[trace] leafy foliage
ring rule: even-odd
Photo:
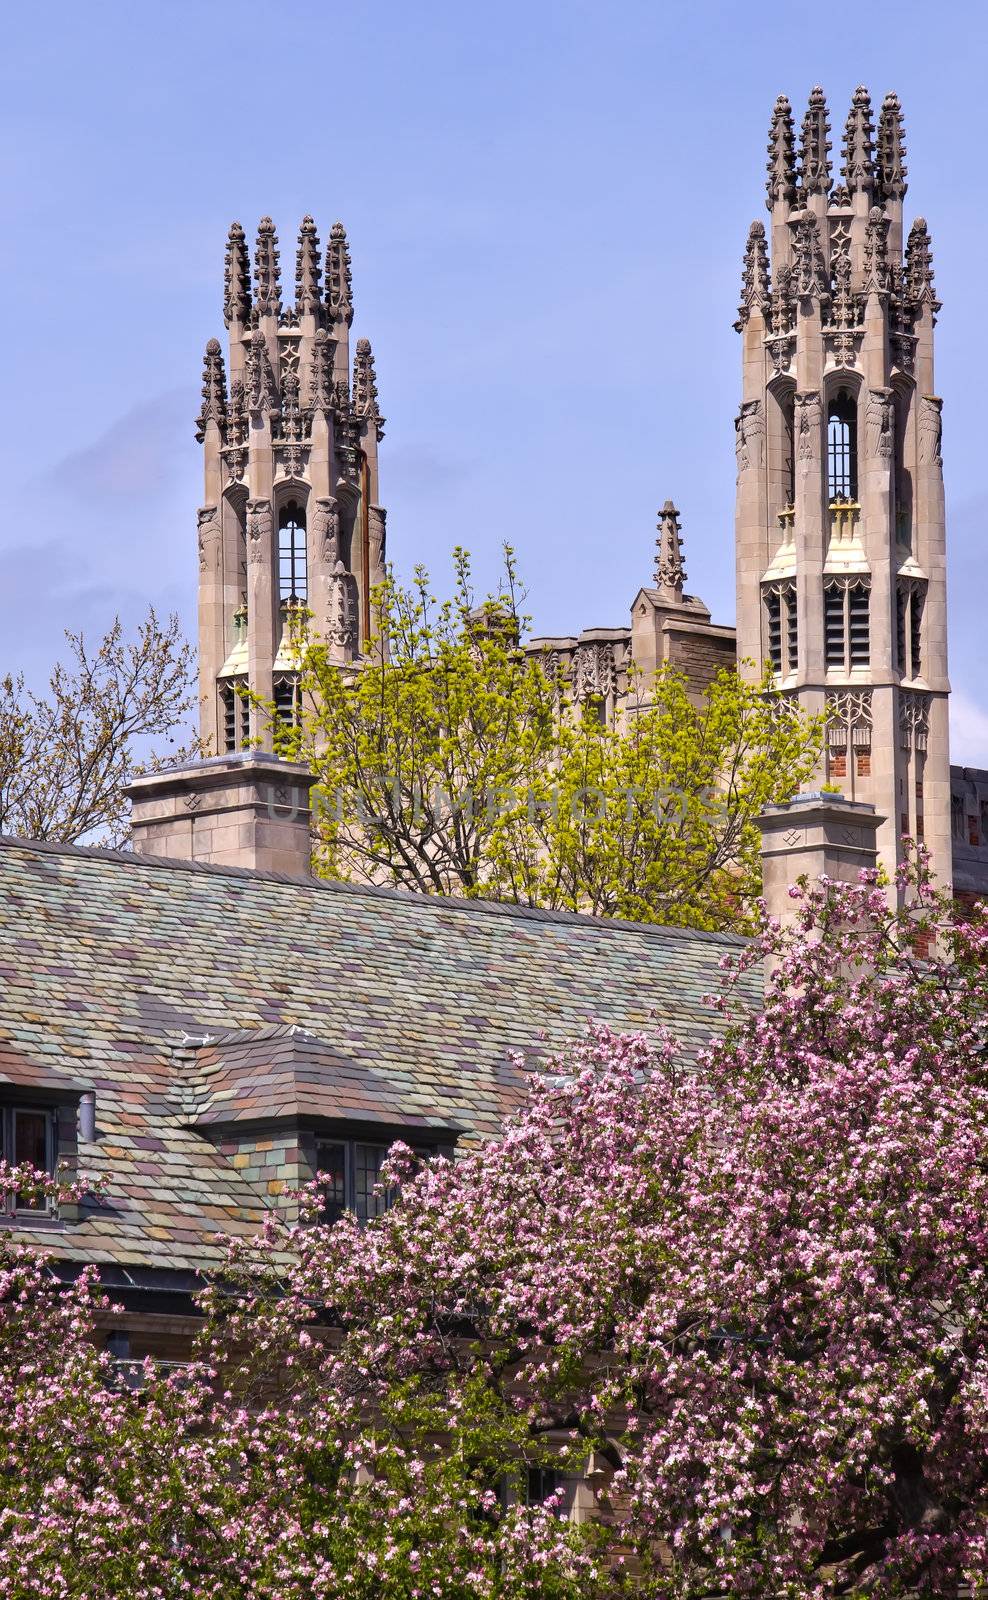
[[[699,704],[691,698],[685,678],[671,668],[633,686],[634,708],[614,726],[605,726],[598,703],[575,707],[553,659],[524,648],[516,571],[510,549],[500,591],[476,605],[466,553],[456,550],[454,598],[438,604],[422,569],[409,590],[390,577],[375,597],[380,630],[361,669],[343,672],[319,641],[298,643],[304,706],[301,727],[278,734],[281,753],[307,761],[319,777],[315,793],[319,867],[327,876],[386,882],[428,893],[452,893],[703,928],[749,925],[760,882],[756,817],[766,803],[788,800],[813,769],[819,749],[818,725],[729,671],[721,672]]]
[[[128,826],[124,785],[140,772],[187,760],[199,750],[195,743],[181,749],[175,739],[196,699],[194,653],[182,636],[176,615],[161,623],[152,607],[130,642],[118,617],[95,649],[88,648],[81,634],[66,633],[72,663],[54,665],[46,697],[30,691],[21,676],[0,678],[0,832],[59,842],[116,845],[126,841]]]

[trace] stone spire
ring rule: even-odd
[[[874,181],[873,137],[874,131],[870,96],[866,88],[860,86],[855,90],[850,111],[845,126],[842,150],[842,176],[849,192],[870,189]]]
[[[207,343],[204,360],[202,388],[202,403],[196,424],[196,438],[200,443],[204,442],[208,423],[212,421],[216,423],[222,436],[225,430],[227,414],[227,394],[225,368],[221,347],[218,339],[212,338]]]
[[[312,314],[318,312],[321,302],[320,291],[321,271],[319,242],[315,222],[311,216],[305,216],[300,226],[296,262],[295,310],[298,314]]]
[[[925,219],[921,217],[915,220],[910,230],[905,253],[905,266],[909,291],[913,300],[918,303],[926,302],[932,305],[935,312],[941,307],[935,292],[930,234]]]
[[[243,227],[239,222],[233,222],[229,231],[225,261],[224,323],[228,328],[234,323],[245,323],[249,320],[251,308],[251,291],[249,257]]]
[[[255,252],[255,306],[259,316],[279,316],[281,311],[280,274],[280,256],[277,237],[271,217],[263,217],[259,224]]]
[[[346,233],[342,223],[336,221],[332,228],[327,249],[325,279],[325,299],[331,322],[343,321],[349,327],[352,323],[353,311],[350,256]]]
[[[334,403],[334,347],[325,330],[321,328],[317,332],[313,341],[309,378],[308,406],[315,409],[330,410]]]
[[[808,107],[803,120],[800,147],[800,175],[802,190],[807,194],[818,193],[827,194],[831,186],[831,170],[829,156],[831,147],[828,137],[830,127],[827,106],[823,90],[818,86],[811,91]]]
[[[757,219],[750,226],[743,264],[741,301],[739,307],[739,319],[735,326],[739,331],[747,321],[752,309],[759,308],[764,314],[767,310],[770,298],[770,286],[768,256],[765,226]]]
[[[372,350],[370,342],[366,337],[357,340],[353,371],[352,405],[354,416],[372,418],[378,423],[378,431],[380,437],[380,425],[383,421],[379,409],[376,376]]]
[[[906,176],[904,130],[902,113],[898,96],[893,92],[884,97],[879,118],[877,144],[877,172],[879,193],[883,199],[902,199],[906,191]]]
[[[780,95],[775,102],[769,133],[768,152],[767,206],[770,211],[775,203],[781,201],[792,204],[796,195],[796,171],[794,125],[790,102],[785,95]]]
[[[682,604],[683,588],[687,575],[683,557],[682,542],[678,511],[671,500],[667,500],[659,515],[655,582],[665,600]]]

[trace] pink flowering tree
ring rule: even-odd
[[[812,1598],[988,1593],[988,925],[960,923],[924,882],[902,874],[910,911],[893,915],[875,882],[807,890],[788,931],[771,927],[725,977],[726,1036],[691,1062],[673,1042],[616,1037],[600,1029],[533,1083],[530,1103],[496,1143],[416,1173],[405,1151],[391,1161],[396,1204],[371,1226],[270,1223],[261,1239],[231,1244],[226,1269],[205,1296],[206,1328],[197,1362],[176,1379],[147,1368],[130,1384],[82,1338],[93,1319],[94,1286],[55,1293],[34,1261],[0,1261],[0,1444],[0,1595],[114,1595],[441,1600],[595,1597],[628,1591],[673,1600],[715,1595]],[[765,1011],[748,1016],[736,975],[771,958]],[[597,1505],[594,1519],[573,1520],[574,1499]]]

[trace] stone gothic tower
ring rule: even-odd
[[[384,573],[385,514],[378,501],[378,444],[383,432],[370,343],[357,340],[351,376],[349,338],[353,313],[349,249],[342,224],[333,224],[323,264],[315,223],[307,216],[299,229],[293,306],[282,303],[278,240],[270,218],[261,219],[252,272],[243,228],[232,224],[226,251],[224,316],[229,335],[229,384],[219,340],[207,343],[197,437],[204,446],[205,502],[198,514],[201,733],[212,754],[240,749],[252,735],[269,744],[266,718],[251,712],[236,686],[247,685],[290,719],[299,701],[292,649],[293,619],[304,618],[342,664],[357,657],[372,628],[370,593]]]
[[[789,100],[777,100],[770,128],[767,197],[771,234],[756,220],[748,236],[738,328],[743,340],[743,391],[736,425],[738,653],[754,673],[770,662],[779,693],[826,717],[825,778],[852,799],[871,802],[880,814],[879,857],[888,869],[900,858],[902,834],[926,841],[938,877],[949,886],[951,865],[945,592],[945,525],[941,451],[941,401],[935,394],[933,357],[936,314],[930,239],[924,220],[913,222],[903,251],[903,199],[907,188],[902,115],[894,93],[882,101],[876,135],[868,91],[856,89],[844,131],[838,177],[833,176],[827,105],[821,89],[813,89],[797,146]]]

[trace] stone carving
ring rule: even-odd
[[[218,506],[214,505],[200,507],[197,513],[198,532],[197,537],[200,572],[215,570],[220,546],[220,527]]]
[[[869,458],[891,458],[893,449],[894,410],[891,390],[886,388],[869,390],[866,413],[867,445]]]
[[[828,193],[831,187],[831,170],[829,156],[831,147],[828,137],[830,127],[826,102],[822,88],[818,86],[811,91],[808,107],[803,120],[800,147],[800,172],[802,188],[805,193]]]
[[[878,206],[871,208],[865,234],[864,251],[864,288],[866,293],[886,294],[890,288],[890,271],[888,253],[889,220]]]
[[[855,691],[847,690],[828,691],[825,702],[825,715],[828,747],[833,752],[847,751],[849,741],[853,749],[860,751],[870,750],[873,731],[872,692],[869,688]]]
[[[758,307],[764,314],[768,309],[770,297],[770,284],[766,237],[764,225],[758,220],[751,223],[743,262],[742,289],[738,320],[734,325],[739,331],[747,322],[752,310]]]
[[[770,211],[774,203],[781,202],[792,205],[796,198],[796,171],[794,125],[790,102],[786,96],[780,94],[775,103],[769,132],[768,153],[767,207]]]
[[[849,193],[869,189],[874,179],[873,142],[874,130],[870,95],[865,87],[859,86],[855,91],[845,127],[842,151],[842,174]]]
[[[332,322],[344,322],[348,328],[352,324],[353,312],[351,270],[348,244],[345,230],[340,222],[335,222],[332,228],[327,249],[325,276],[325,304]]]
[[[916,339],[913,332],[917,307],[911,295],[907,268],[893,267],[890,271],[890,334],[892,361],[903,373],[911,375],[915,364]]]
[[[837,366],[852,367],[856,360],[858,343],[862,333],[859,323],[858,303],[851,287],[852,272],[848,244],[842,244],[833,257],[833,287],[829,319],[826,331],[829,347]]]
[[[235,323],[247,323],[251,314],[251,292],[249,259],[243,227],[239,222],[234,222],[229,231],[226,253],[224,276],[224,323],[228,327]]]
[[[200,443],[204,442],[207,426],[211,421],[216,423],[222,436],[226,427],[227,411],[226,379],[222,351],[219,341],[214,338],[208,341],[205,352],[202,385],[202,402],[196,425],[196,438]]]
[[[606,698],[617,691],[617,673],[613,646],[608,643],[586,643],[578,645],[574,653],[572,671],[573,698],[578,704],[587,699]]]
[[[342,560],[336,560],[330,580],[330,599],[327,635],[330,643],[345,648],[355,649],[357,645],[357,601],[356,584],[352,574],[347,572]]]
[[[937,299],[934,286],[931,240],[925,219],[917,218],[910,229],[905,252],[905,270],[910,295],[918,307],[929,303],[934,314],[940,309],[940,303]]]
[[[246,537],[249,564],[254,565],[270,558],[272,540],[273,520],[272,508],[270,500],[261,498],[247,500]]]
[[[340,515],[338,503],[334,497],[321,497],[316,500],[312,516],[312,527],[314,540],[322,561],[327,568],[334,570],[340,555]]]
[[[353,369],[352,410],[355,416],[369,418],[375,422],[378,440],[383,438],[383,419],[379,409],[375,367],[370,340],[361,337],[357,342]]]
[[[922,396],[920,401],[919,424],[919,456],[920,462],[942,467],[942,399],[934,396]]]
[[[228,444],[223,453],[231,483],[242,481],[246,474],[248,459],[247,443],[249,422],[243,379],[237,378],[232,384],[228,416],[227,435]]]
[[[657,586],[677,601],[682,601],[684,583],[687,576],[682,553],[682,542],[679,521],[679,513],[671,500],[666,500],[659,517],[659,535],[657,539],[657,556],[654,577]]]
[[[901,107],[897,94],[889,93],[884,98],[879,116],[876,170],[878,192],[882,199],[902,199],[906,191],[906,175],[904,133]]]
[[[255,252],[255,292],[254,311],[255,317],[270,316],[279,316],[281,309],[280,282],[280,256],[275,228],[270,217],[264,217],[259,224]]]
[[[295,314],[315,314],[321,309],[320,283],[321,279],[320,250],[316,226],[312,217],[307,215],[303,219],[300,227],[296,261]]]
[[[797,458],[805,463],[815,459],[819,456],[822,407],[819,393],[812,391],[795,394],[795,405],[794,428],[796,438]]]
[[[765,426],[760,399],[742,403],[735,423],[736,431],[736,450],[738,477],[747,470],[750,465],[761,466],[763,458],[763,446]]]
[[[310,366],[308,403],[310,408],[328,410],[332,409],[334,402],[333,388],[334,384],[334,364],[335,342],[330,339],[323,328],[316,333],[312,348]]]
[[[829,293],[829,277],[821,246],[818,220],[814,214],[808,212],[797,225],[794,258],[795,289],[798,295],[804,298],[825,298]]]
[[[918,753],[926,753],[929,733],[929,720],[932,696],[923,690],[899,690],[899,723],[900,745],[903,750],[913,749]]]
[[[252,334],[247,354],[246,373],[247,405],[251,411],[276,411],[278,400],[277,388],[264,335],[258,330]]]

